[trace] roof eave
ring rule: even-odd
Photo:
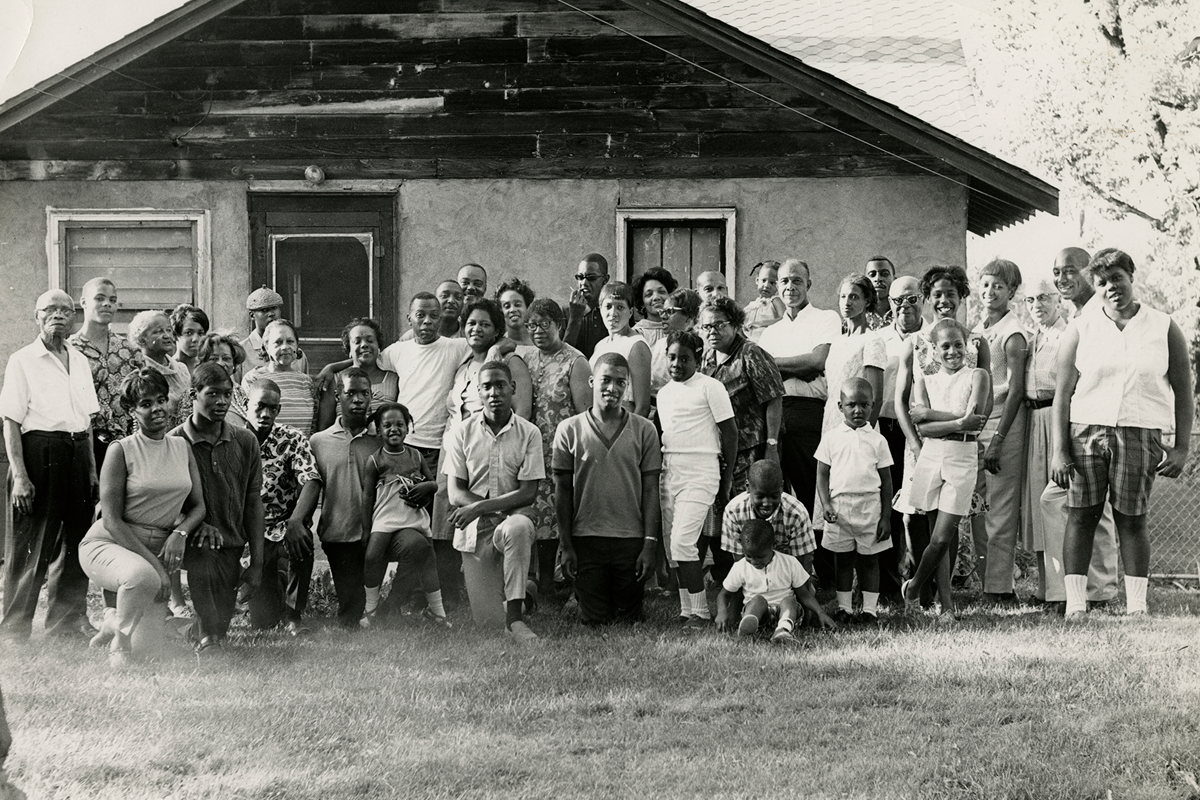
[[[192,0],[184,5],[158,18],[114,43],[0,104],[0,132],[23,121],[149,52],[225,12],[241,4],[245,0]]]
[[[1009,196],[1028,206],[1028,210],[1013,208],[1010,220],[997,220],[996,229],[1028,217],[1035,209],[1058,215],[1058,188],[1021,169],[827,73],[809,66],[802,61],[679,0],[621,0],[624,4],[641,11],[763,72],[936,157],[1001,194]]]

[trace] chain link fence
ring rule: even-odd
[[[1177,479],[1156,478],[1150,497],[1148,520],[1152,551],[1150,570],[1152,576],[1200,578],[1200,497],[1200,431],[1192,435],[1188,461],[1184,473]]]

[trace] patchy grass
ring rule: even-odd
[[[596,797],[1095,798],[1200,799],[1200,593],[1155,585],[1149,598],[1156,616],[1134,620],[1101,613],[1076,626],[1032,610],[989,612],[966,604],[959,625],[941,626],[931,617],[887,614],[883,628],[807,635],[799,648],[783,650],[710,632],[688,636],[670,624],[677,607],[666,599],[654,599],[647,624],[598,632],[582,629],[558,608],[541,611],[531,622],[544,641],[529,649],[473,629],[461,613],[453,633],[411,627],[348,634],[326,625],[301,642],[239,628],[230,653],[201,661],[188,654],[110,674],[103,654],[76,643],[36,639],[28,647],[0,652],[0,671],[15,737],[9,775],[34,798],[455,798]]]

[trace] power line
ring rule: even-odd
[[[881,146],[857,136],[767,95],[674,52],[593,13],[578,7],[565,0],[557,0],[558,3],[588,17],[644,44],[660,51],[694,68],[709,74],[723,81],[850,139],[867,146],[927,173],[961,187],[981,197],[989,198],[1004,205],[1023,212],[1027,211],[1026,207],[1001,197],[990,194]]]

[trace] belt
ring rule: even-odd
[[[1025,399],[1024,403],[1029,408],[1035,410],[1042,409],[1051,406],[1053,403],[1053,398],[1052,398],[1042,400],[1038,399]]]
[[[959,433],[955,434],[949,434],[938,438],[945,440],[959,441],[966,442],[974,442],[978,440],[978,435],[974,433]]]
[[[71,433],[58,431],[30,431],[23,435],[29,435],[64,441],[83,441],[89,438],[87,431]]]

